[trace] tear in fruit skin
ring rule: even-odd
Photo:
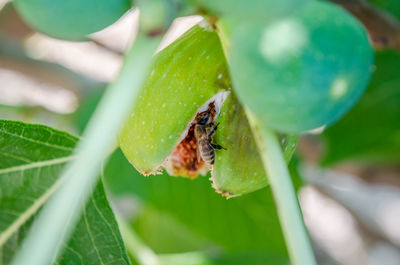
[[[217,187],[213,178],[214,177],[210,177],[210,179],[209,179],[212,183],[212,188],[214,188],[216,192],[220,194],[227,199],[229,199],[240,196],[242,194],[233,194],[225,190],[218,189],[218,187]]]
[[[195,26],[173,43],[155,55],[153,66],[145,81],[144,85],[119,137],[119,144],[128,161],[140,172],[154,172],[162,165],[170,162],[166,162],[167,157],[171,154],[186,135],[183,136],[184,132],[189,129],[191,123],[199,109],[212,97],[219,92],[229,90],[230,82],[228,71],[224,54],[217,34],[208,27]],[[187,146],[181,149],[186,150]]]
[[[191,124],[186,136],[177,146],[168,158],[164,166],[169,174],[175,176],[179,176],[192,178],[196,178],[199,174],[203,175],[210,170],[210,165],[207,165],[201,157],[199,157],[199,153],[196,139],[195,134],[195,128],[197,119],[207,113],[212,123],[216,114],[215,106],[214,102],[210,102],[207,110],[197,114],[194,120]]]
[[[201,27],[196,26],[167,48],[156,55],[154,66],[148,77],[131,114],[119,138],[120,146],[125,155],[132,165],[140,172],[147,174],[156,174],[162,165],[170,175],[187,176],[193,178],[199,175],[205,175],[211,168],[202,161],[197,159],[197,144],[195,143],[193,123],[198,113],[211,110],[209,103],[215,101],[215,114],[212,114],[212,122],[220,122],[215,140],[228,150],[217,150],[215,162],[212,167],[212,175],[213,187],[224,196],[231,197],[251,192],[263,188],[268,184],[266,175],[245,114],[236,96],[230,89],[230,81],[225,58],[217,34]],[[289,158],[296,146],[294,139],[283,144],[285,157]],[[218,94],[223,96],[214,99]]]

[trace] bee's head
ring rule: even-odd
[[[196,123],[199,124],[206,125],[209,120],[210,116],[209,112],[205,112],[198,114],[198,116],[196,118]]]

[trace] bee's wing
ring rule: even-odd
[[[200,148],[199,137],[200,137],[199,134],[200,128],[198,126],[200,125],[196,125],[194,129],[195,131],[194,136],[195,134],[196,144],[196,149],[197,161],[200,162],[201,158]]]
[[[200,150],[199,149],[199,145],[197,145],[196,151],[197,157],[197,161],[200,162],[201,158]]]

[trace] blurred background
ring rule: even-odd
[[[342,5],[357,17],[366,27],[377,51],[375,71],[368,90],[355,108],[336,124],[329,128],[316,131],[302,137],[290,166],[298,192],[305,220],[319,264],[368,265],[400,265],[400,74],[399,33],[400,3],[376,0],[371,4],[364,1],[338,1],[331,1]],[[191,180],[160,175],[147,178],[140,176],[117,150],[104,167],[104,180],[114,209],[127,219],[138,235],[154,252],[168,254],[184,252],[196,259],[198,253],[229,253],[222,264],[265,264],[266,256],[270,264],[279,264],[279,255],[286,253],[277,217],[266,214],[275,206],[264,194],[269,192],[268,188],[248,195],[228,200],[215,193],[207,176]],[[20,19],[11,2],[0,0],[0,118],[43,124],[77,135],[81,133],[108,83],[114,80],[121,66],[123,53],[135,38],[138,12],[130,11],[113,25],[100,32],[91,35],[86,42],[73,42],[54,39],[34,31]],[[194,16],[177,19],[159,49],[163,48],[192,26],[201,21],[201,17]]]

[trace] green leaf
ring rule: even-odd
[[[285,257],[275,253],[248,251],[250,252],[229,253],[222,255],[214,256],[216,255],[208,255],[201,253],[186,253],[171,255],[164,255],[160,256],[161,264],[164,265],[168,265],[172,264],[177,265],[241,265],[245,264],[254,265],[263,265],[267,264],[280,265],[289,265],[289,263]]]
[[[281,132],[292,133],[302,132],[335,122],[355,104],[362,94],[369,80],[370,70],[373,60],[373,52],[366,33],[361,24],[343,9],[326,2],[310,1],[296,12],[290,15],[270,23],[260,23],[250,22],[238,24],[233,31],[230,48],[228,52],[228,59],[235,91],[237,92],[240,101],[253,112],[262,123]]]
[[[216,193],[207,177],[200,177],[196,179],[172,178],[166,175],[159,175],[146,178],[140,175],[131,166],[119,150],[111,157],[107,166],[104,171],[105,176],[104,180],[110,192],[117,196],[129,195],[140,198],[144,202],[149,204],[163,212],[167,213],[185,225],[194,233],[222,247],[228,251],[267,251],[275,252],[279,255],[287,256],[286,248],[283,239],[271,191],[267,188],[239,197],[227,200]]]
[[[88,123],[94,112],[100,101],[103,97],[104,93],[104,89],[99,89],[85,96],[85,97],[80,103],[78,108],[74,114],[75,125],[80,135],[83,133]]]
[[[286,255],[265,251],[252,251],[244,252],[240,251],[234,252],[226,252],[209,242],[205,241],[201,235],[196,235],[180,222],[164,211],[156,209],[148,205],[145,206],[141,205],[144,209],[134,221],[134,230],[140,237],[154,252],[158,253],[160,264],[171,265],[181,265],[235,265],[249,264],[253,265],[260,264],[289,265]],[[126,202],[126,197],[121,197],[122,201]]]
[[[145,204],[140,207],[140,212],[137,218],[133,220],[132,226],[135,232],[139,234],[141,239],[156,253],[170,254],[177,253],[190,252],[209,249],[213,245],[202,237],[194,233],[175,218],[169,214],[154,207],[149,204]]]
[[[399,88],[400,84],[400,54],[392,51],[377,52],[376,61],[376,70],[372,77],[370,84],[365,94],[353,109],[346,115],[338,123],[324,131],[323,135],[326,145],[324,158],[322,162],[326,165],[340,162],[348,160],[354,160],[372,163],[398,163],[400,159],[400,92]]]
[[[227,149],[216,151],[216,160],[212,172],[214,186],[216,190],[227,196],[248,193],[264,187],[268,184],[266,173],[250,127],[244,111],[233,93],[231,93],[225,101],[221,108],[221,112],[217,119],[219,123],[218,130],[216,133],[216,142]],[[289,161],[296,147],[298,137],[284,135],[281,139],[283,148],[287,162]]]
[[[119,140],[120,146],[128,160],[141,172],[152,172],[158,169],[179,142],[182,134],[188,125],[192,121],[198,110],[207,100],[220,91],[228,89],[229,78],[224,55],[217,34],[209,27],[195,26],[176,41],[156,55],[151,72],[147,78],[133,110],[122,131]]]
[[[388,12],[392,14],[398,18],[400,18],[400,2],[397,0],[367,0],[370,2],[378,6]]]
[[[39,31],[51,36],[63,39],[79,40],[83,40],[88,34],[96,32],[104,28],[113,23],[123,15],[131,6],[131,1],[127,0],[115,0],[111,1],[105,0],[70,0],[66,1],[60,0],[15,0],[14,3],[18,11],[24,20],[31,26]]]
[[[245,252],[239,253],[229,254],[219,258],[215,259],[215,265],[242,265],[244,264],[259,265],[271,264],[276,265],[289,265],[288,261],[285,257],[275,253],[271,252],[254,252],[248,251],[250,252]]]
[[[0,245],[1,261],[4,265],[9,263],[28,232],[36,215],[42,206],[62,182],[58,176],[65,163],[73,159],[72,152],[78,139],[72,135],[43,126],[27,124],[14,121],[0,120],[0,185],[1,189],[0,196]],[[83,214],[68,243],[63,246],[63,251],[57,264],[130,264],[113,214],[108,204],[101,181],[99,182],[85,209]]]

